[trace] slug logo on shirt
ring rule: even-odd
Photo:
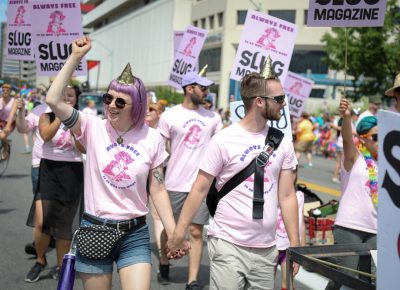
[[[62,131],[56,143],[57,148],[61,150],[69,150],[73,149],[74,145],[72,139],[72,137],[69,131]]]
[[[196,119],[191,119],[187,121],[186,121],[184,125],[183,126],[184,129],[188,128],[188,129],[183,141],[185,146],[186,147],[190,149],[194,149],[198,148],[202,146],[201,139],[201,135],[206,124],[200,120]]]
[[[254,191],[254,175],[250,175],[244,182],[244,186],[247,190],[248,192],[253,193]],[[268,194],[274,187],[274,183],[270,181],[268,177],[264,175],[264,194]],[[272,163],[268,161],[268,165],[266,167]]]
[[[120,189],[125,189],[133,186],[136,182],[132,180],[132,176],[128,173],[132,172],[129,168],[131,164],[135,161],[128,152],[120,151],[114,155],[114,159],[101,171],[104,173],[103,178],[106,182],[106,183],[115,188]]]

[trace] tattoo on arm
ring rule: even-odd
[[[158,168],[154,170],[152,174],[153,174],[154,178],[158,181],[158,185],[159,183],[160,185],[164,183],[164,179],[163,170],[162,168]]]

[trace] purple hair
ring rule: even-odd
[[[131,97],[132,105],[131,117],[134,128],[140,128],[144,123],[147,107],[147,102],[146,91],[145,87],[143,83],[139,78],[135,77],[135,81],[134,85],[127,85],[119,83],[116,79],[112,80],[108,88],[107,93],[109,90],[113,90],[119,93],[123,93]]]

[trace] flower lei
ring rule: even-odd
[[[376,170],[376,165],[374,160],[371,154],[366,148],[366,147],[361,144],[358,147],[365,160],[367,165],[369,177],[369,186],[371,194],[371,198],[373,203],[376,209],[378,206],[378,186]]]

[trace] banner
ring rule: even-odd
[[[32,44],[31,39],[31,23],[30,19],[29,12],[28,0],[22,1],[8,1],[7,16],[7,34],[6,38],[7,44],[6,52],[5,54],[8,59],[23,60],[34,60],[34,53]]]
[[[307,25],[314,27],[380,27],[384,25],[384,19],[386,11],[386,4],[387,0],[309,0],[309,6],[307,18]]]
[[[230,77],[235,80],[240,81],[243,76],[252,72],[259,72],[269,54],[273,62],[273,72],[278,75],[282,83],[284,83],[289,66],[293,51],[297,32],[297,27],[296,25],[274,17],[252,10],[248,10],[244,28],[241,37],[235,60]]]
[[[300,117],[304,109],[305,103],[310,95],[314,82],[311,80],[289,71],[286,77],[285,82],[283,87],[287,96],[289,100],[288,105],[291,116]]]
[[[378,247],[377,290],[395,289],[400,281],[399,275],[400,267],[400,170],[400,129],[398,124],[400,124],[400,114],[386,111],[378,111],[378,117],[379,131],[378,136],[379,144],[378,161],[379,175],[378,179],[379,189],[378,222],[378,234],[377,241]]]
[[[168,84],[177,89],[181,89],[182,76],[193,70],[197,66],[198,58],[208,32],[206,30],[196,27],[192,26],[188,26],[180,42],[178,50],[175,57],[173,66],[169,76]]]
[[[176,58],[177,50],[178,52],[179,45],[182,39],[185,32],[186,31],[174,31],[173,45],[174,53],[174,59]]]
[[[292,140],[292,131],[289,111],[288,100],[287,95],[285,99],[286,105],[281,112],[281,117],[279,121],[267,121],[267,124],[272,127],[276,128],[280,130],[291,140]],[[230,108],[232,124],[233,123],[240,121],[245,115],[244,106],[242,101],[236,101],[230,103]]]
[[[32,27],[32,37],[35,51],[35,55],[37,70],[37,75],[50,76],[54,76],[59,72],[72,51],[72,41],[83,36],[81,22],[80,1],[76,0],[60,1],[47,1],[42,0],[29,3],[30,13],[31,19],[34,19],[35,23]],[[76,68],[74,75],[87,75],[87,66],[86,62],[83,58]]]

